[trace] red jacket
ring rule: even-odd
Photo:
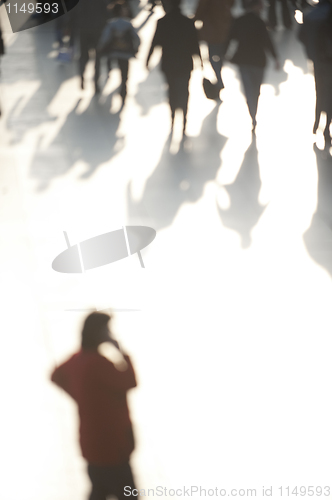
[[[134,448],[134,443],[131,423],[126,398],[126,391],[136,386],[135,374],[129,357],[125,356],[128,366],[127,371],[120,371],[115,368],[114,364],[96,351],[82,351],[74,354],[71,358],[54,370],[50,379],[67,392],[77,402],[80,419],[80,443],[83,456],[90,464],[99,465],[120,465],[128,461],[130,455]]]

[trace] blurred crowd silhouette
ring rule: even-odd
[[[196,55],[204,67],[198,41],[207,43],[210,63],[216,78],[215,84],[204,77],[204,88],[207,98],[220,100],[220,93],[224,87],[222,68],[226,59],[238,65],[254,133],[256,128],[256,117],[261,85],[264,80],[267,53],[275,59],[275,69],[282,70],[277,47],[271,34],[277,27],[277,0],[270,0],[266,11],[267,21],[264,20],[264,0],[243,0],[240,5],[234,5],[234,0],[199,0],[194,17],[189,18],[181,13],[180,0],[165,0],[161,4],[166,14],[158,21],[146,63],[147,67],[155,46],[162,47],[162,68],[168,87],[172,129],[177,108],[183,111],[183,132],[185,137],[189,92],[189,82]],[[68,4],[68,13],[55,19],[55,38],[58,44],[58,60],[69,63],[78,58],[78,69],[83,90],[85,68],[93,51],[95,64],[94,81],[96,95],[100,92],[100,61],[106,61],[108,74],[115,63],[121,72],[120,95],[124,106],[127,93],[127,81],[130,74],[130,60],[136,56],[140,45],[139,30],[134,28],[131,21],[139,12],[140,6],[133,0],[80,0],[76,6],[76,0],[72,0],[73,5]],[[316,91],[316,115],[313,132],[317,131],[321,114],[326,113],[326,123],[324,134],[328,146],[331,140],[330,127],[331,120],[332,28],[331,0],[323,0],[311,4],[304,0],[290,3],[286,0],[280,0],[280,10],[284,28],[288,30],[295,29],[308,57],[313,63]],[[52,13],[31,16],[39,19],[41,23],[52,19]],[[229,48],[232,41],[237,43],[237,49],[230,59]],[[146,5],[151,15],[157,3],[153,0]],[[295,11],[302,19],[299,26],[293,19]],[[4,54],[4,46],[0,37],[0,56]],[[243,11],[242,15],[233,15],[234,8],[239,14],[239,7]]]

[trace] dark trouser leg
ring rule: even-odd
[[[332,66],[330,62],[315,62],[314,65],[314,70],[316,90],[316,117],[315,126],[319,124],[319,120],[321,112],[325,112],[326,116],[326,125],[324,131],[324,135],[326,139],[330,139],[330,127],[332,115]]]
[[[323,111],[322,106],[323,83],[322,79],[323,77],[319,68],[315,63],[314,66],[314,77],[315,81],[316,99],[315,116],[315,120],[313,129],[313,133],[316,133],[317,129],[318,129],[321,113]]]
[[[100,74],[100,56],[96,49],[95,54],[95,73],[94,78],[96,92],[98,89],[98,82]]]
[[[264,72],[264,68],[257,67],[248,65],[240,65],[240,71],[243,83],[244,90],[246,98],[249,111],[251,117],[253,122],[254,128],[256,124],[256,117],[261,84],[262,84]]]
[[[326,126],[324,130],[324,135],[326,139],[332,138],[332,136],[330,132],[330,128],[332,121],[332,111],[331,113],[327,113],[326,116],[327,121],[326,122]]]
[[[166,78],[168,83],[169,89],[169,101],[171,109],[172,119],[172,126],[174,121],[175,111],[177,109],[182,109],[183,113],[183,130],[185,130],[187,118],[187,114],[189,94],[189,85],[190,73],[182,75],[178,76],[179,75],[173,76],[175,75],[166,74]]]
[[[225,45],[223,44],[208,44],[209,54],[209,59],[212,67],[216,75],[218,83],[221,89],[224,88],[224,84],[221,76],[221,72],[222,68],[224,55],[225,51]]]
[[[92,485],[92,489],[89,500],[106,500],[108,496],[112,495],[116,496],[119,500],[124,500],[128,498],[132,498],[135,496],[130,494],[135,488],[134,482],[131,469],[129,463],[119,466],[97,466],[89,464],[88,467],[88,472]]]
[[[169,103],[171,111],[172,128],[173,128],[175,115],[176,105],[176,86],[175,79],[172,75],[166,74],[166,78],[168,85],[168,89]]]
[[[269,24],[271,28],[275,28],[277,24],[276,13],[276,1],[278,0],[269,0],[268,18]]]
[[[292,24],[291,16],[288,4],[288,0],[280,0],[281,2],[282,13],[283,25],[287,28],[291,28]]]
[[[129,64],[129,60],[125,59],[118,59],[118,63],[121,73],[121,87],[120,94],[124,102],[127,94],[127,84],[128,76]]]
[[[84,33],[80,33],[80,51],[79,68],[80,76],[83,77],[86,65],[89,59],[89,47],[90,49],[89,36]]]
[[[92,485],[92,490],[89,497],[89,500],[107,500],[107,494],[108,494],[106,481],[104,467],[96,466],[88,464],[88,474],[90,478]]]
[[[182,101],[183,107],[182,105],[183,115],[183,132],[184,134],[186,130],[187,116],[188,105],[189,95],[189,84],[190,74],[187,76],[181,77],[180,83],[181,89]]]
[[[63,16],[61,17],[56,18],[55,23],[55,30],[56,40],[59,44],[60,49],[63,45],[63,24],[64,24],[63,20]]]
[[[114,472],[116,477],[117,486],[116,484],[115,494],[119,500],[125,500],[129,498],[137,498],[137,496],[129,494],[136,488],[134,481],[130,465],[128,463],[124,465],[114,468]]]

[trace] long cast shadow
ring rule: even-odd
[[[242,248],[248,248],[251,243],[251,234],[252,230],[258,222],[264,211],[266,206],[260,204],[258,198],[262,183],[260,177],[258,158],[258,154],[255,135],[253,135],[252,141],[245,154],[241,167],[235,180],[232,184],[222,186],[228,193],[230,200],[230,205],[228,209],[223,209],[218,206],[218,213],[224,226],[235,231],[240,235]]]
[[[26,85],[36,81],[36,75],[39,81],[39,87],[29,98],[22,109],[18,112],[21,103],[25,100],[23,96],[19,98],[9,111],[6,118],[6,127],[12,134],[12,144],[20,143],[26,133],[44,123],[54,120],[48,111],[48,107],[63,84],[77,74],[77,63],[73,62],[67,65],[62,65],[47,56],[51,52],[54,39],[55,24],[53,20],[44,26],[40,26],[19,34],[12,45],[6,48],[6,56],[2,62],[1,75],[2,83],[13,86],[18,83],[22,82]]]
[[[54,140],[46,149],[38,148],[31,163],[31,177],[36,178],[39,182],[38,190],[45,190],[53,179],[64,174],[78,161],[83,161],[86,165],[86,170],[80,177],[84,179],[90,177],[101,164],[108,161],[124,147],[124,141],[116,135],[120,120],[120,113],[110,114],[109,111],[112,94],[110,94],[105,103],[99,104],[94,97],[87,108],[82,114],[77,114],[80,98],[74,109],[69,113],[63,126]],[[67,147],[65,157],[62,146],[65,142]]]
[[[171,224],[182,205],[187,202],[195,203],[202,195],[205,184],[209,181],[214,179],[221,164],[220,154],[228,139],[216,132],[216,122],[220,105],[216,105],[203,122],[200,136],[192,141],[192,148],[189,152],[181,147],[177,155],[172,155],[169,150],[169,140],[165,145],[160,162],[146,182],[143,194],[139,201],[135,201],[132,194],[131,184],[128,185],[127,194],[127,202],[129,221],[148,216],[156,230],[167,227]]]
[[[317,158],[318,180],[317,205],[316,211],[313,215],[310,226],[303,236],[304,243],[311,258],[328,271],[332,277],[332,200],[331,196],[332,190],[332,158],[328,153],[327,149],[323,151],[319,150],[314,144],[314,150]]]

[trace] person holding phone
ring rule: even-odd
[[[128,494],[124,495],[125,486],[130,487],[131,491],[135,489],[133,477],[129,462],[130,455],[134,448],[133,432],[126,398],[127,390],[136,387],[136,380],[133,367],[128,355],[123,352],[118,343],[113,337],[108,326],[111,318],[108,314],[94,312],[86,318],[83,326],[82,335],[81,349],[53,371],[51,380],[72,397],[77,402],[80,421],[80,443],[83,456],[88,461],[88,472],[92,485],[92,489],[89,500],[106,500],[108,495],[114,495],[120,500],[128,498]],[[106,342],[113,344],[122,356],[125,369],[120,370],[116,368],[115,364],[100,353],[99,347]]]

